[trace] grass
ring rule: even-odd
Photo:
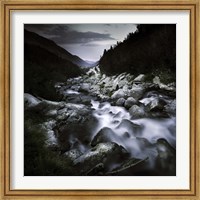
[[[65,158],[57,152],[51,151],[45,144],[45,142],[47,138],[46,132],[41,128],[40,123],[45,120],[43,119],[41,115],[38,114],[33,112],[29,113],[28,111],[25,111],[24,137],[24,175],[27,176],[65,176],[76,175],[76,173]]]

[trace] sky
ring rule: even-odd
[[[65,49],[71,53],[71,54],[76,55],[85,60],[90,61],[97,61],[103,53],[104,49],[109,49],[111,45],[115,45],[119,41],[123,41],[127,34],[131,32],[135,32],[137,28],[135,24],[26,24],[25,29],[36,33],[42,36],[52,40],[57,44]]]

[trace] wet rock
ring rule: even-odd
[[[37,98],[27,93],[25,93],[24,96],[24,103],[25,109],[27,109],[37,106],[41,101]]]
[[[166,107],[164,108],[166,112],[172,115],[176,115],[176,100],[172,100],[171,102],[164,106]]]
[[[127,131],[128,132],[134,134],[132,135],[136,135],[140,134],[143,128],[143,127],[130,121],[126,119],[123,119],[119,125],[116,127],[119,129],[126,129]]]
[[[158,155],[160,158],[167,159],[175,156],[176,152],[176,150],[170,145],[166,139],[162,138],[160,139],[158,139],[156,145],[158,153]]]
[[[165,101],[162,100],[158,98],[154,98],[149,104],[148,107],[150,111],[159,111],[163,110],[164,106],[165,105],[166,105]]]
[[[63,154],[64,157],[71,162],[72,162],[76,159],[83,154],[80,150],[76,149],[72,149],[68,151]]]
[[[91,110],[84,106],[78,106],[78,108],[73,107],[66,109],[66,113],[62,114],[67,116],[62,120],[58,120],[56,125],[54,128],[54,130],[57,136],[58,140],[59,143],[63,150],[69,150],[69,149],[71,145],[71,140],[74,138],[78,139],[81,143],[86,144],[86,142],[89,146],[90,139],[92,132],[93,128],[97,126],[98,122],[98,121],[92,114],[92,110]]]
[[[144,74],[141,74],[135,78],[134,81],[135,82],[141,82],[145,81],[146,77]]]
[[[145,109],[143,109],[136,105],[133,105],[129,110],[130,115],[131,113],[132,118],[141,118],[146,116],[146,114],[144,110]]]
[[[145,88],[142,86],[138,86],[134,84],[132,88],[129,92],[129,95],[135,99],[135,100],[139,100],[143,95],[145,91]]]
[[[95,146],[100,143],[107,142],[114,142],[116,141],[116,137],[114,132],[112,131],[113,130],[107,127],[102,128],[97,134],[96,134],[91,143],[91,146]]]
[[[174,85],[175,84],[168,84],[168,85],[161,83],[160,79],[157,75],[153,80],[153,83],[158,85],[160,89],[161,89],[172,92],[173,93],[177,92],[176,91],[176,89]]]
[[[104,164],[105,168],[106,171],[112,163],[113,164],[114,164],[122,162],[129,154],[128,153],[123,147],[118,145],[118,144],[111,142],[107,142],[109,143],[100,143],[94,147],[89,150],[85,153],[76,159],[74,160],[74,164],[76,167],[80,167],[81,174],[86,172],[94,168],[97,164],[102,163]]]
[[[92,86],[88,83],[84,83],[80,86],[79,91],[82,92],[90,92],[90,87]]]
[[[136,104],[137,101],[132,97],[128,97],[130,98],[126,98],[128,99],[126,100],[124,105],[125,107],[125,108],[129,109],[131,107],[135,104]]]
[[[166,174],[171,175],[175,175],[176,171],[176,150],[170,145],[166,139],[165,139],[162,138],[157,140],[156,146],[158,154],[156,161],[156,166],[160,171],[165,173]]]
[[[116,102],[116,106],[123,106],[126,100],[123,98],[119,98]]]

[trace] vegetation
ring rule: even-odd
[[[148,74],[157,75],[161,76],[162,81],[166,82],[170,81],[175,80],[176,74],[176,25],[170,24],[160,24],[154,25],[151,24],[147,25],[138,25],[136,33],[129,33],[127,37],[123,42],[119,42],[113,47],[108,50],[104,50],[104,53],[99,62],[100,68],[104,73],[109,74],[118,74],[124,72],[128,72],[137,75],[143,73]]]
[[[57,152],[51,151],[45,144],[46,139],[47,141],[47,136],[45,130],[41,129],[40,125],[45,119],[45,118],[37,113],[35,113],[32,111],[26,111],[25,114],[24,137],[25,137],[24,142],[24,175],[27,176],[58,176],[71,175],[76,173],[74,171],[72,174],[72,169],[69,165],[69,161],[68,161],[61,155]]]

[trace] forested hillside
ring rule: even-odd
[[[145,24],[137,26],[137,31],[133,33],[129,33],[123,42],[118,42],[115,46],[110,48],[109,50],[105,50],[103,55],[100,60],[100,69],[107,74],[118,74],[124,72],[128,72],[132,74],[140,74],[142,73],[154,75],[159,75],[161,79],[164,79],[164,81],[168,81],[168,79],[175,79],[176,69],[176,25],[162,24],[149,25]]]

